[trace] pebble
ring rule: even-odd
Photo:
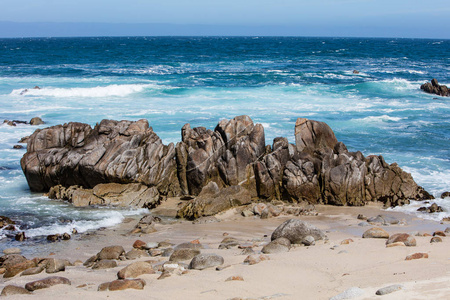
[[[403,286],[401,285],[395,284],[397,285],[391,285],[380,289],[376,291],[376,295],[385,295],[403,289]]]
[[[351,287],[345,291],[335,296],[330,298],[330,300],[341,300],[354,298],[362,295],[363,293],[364,295],[364,290],[363,290],[358,287]]]

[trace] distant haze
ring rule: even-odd
[[[450,38],[450,1],[436,0],[430,3],[419,0],[282,0],[238,0],[216,1],[194,0],[187,1],[177,0],[154,1],[150,0],[112,0],[108,1],[90,0],[69,1],[65,0],[3,0],[0,12],[0,37],[118,36],[160,36],[217,35],[240,36],[244,35],[259,36],[324,36],[379,37]]]

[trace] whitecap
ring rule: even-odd
[[[389,121],[393,122],[397,122],[403,119],[404,118],[397,117],[393,117],[386,115],[383,115],[379,116],[370,116],[363,118],[357,119],[353,119],[357,121],[372,122],[389,122]]]

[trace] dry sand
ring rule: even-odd
[[[148,283],[143,290],[134,290],[98,292],[98,285],[104,282],[115,280],[119,270],[134,261],[119,261],[119,267],[105,270],[92,270],[82,266],[67,267],[65,272],[50,274],[69,278],[72,286],[62,285],[36,291],[30,296],[9,296],[10,299],[217,299],[247,298],[252,299],[328,299],[339,294],[352,287],[359,287],[364,293],[353,299],[450,299],[450,237],[443,237],[443,242],[430,244],[430,237],[416,236],[417,247],[398,247],[386,248],[384,239],[362,239],[362,233],[370,227],[361,227],[356,216],[361,213],[369,217],[383,214],[406,220],[408,225],[394,225],[382,227],[390,233],[421,231],[431,233],[436,230],[443,230],[449,225],[416,219],[399,213],[380,211],[378,204],[364,207],[340,207],[318,206],[319,216],[306,216],[294,217],[308,222],[327,232],[328,241],[318,241],[315,246],[300,246],[291,248],[289,252],[269,255],[270,259],[254,265],[242,264],[246,256],[241,254],[241,249],[217,249],[225,233],[244,242],[253,242],[260,245],[254,249],[260,251],[262,246],[269,242],[272,231],[284,221],[292,217],[285,216],[262,220],[255,217],[244,218],[232,210],[220,215],[221,223],[195,224],[185,221],[157,226],[158,232],[141,236],[129,233],[136,224],[137,220],[128,220],[119,226],[86,235],[81,235],[71,241],[45,244],[38,248],[33,256],[50,257],[84,261],[104,247],[112,245],[122,245],[126,251],[131,250],[133,242],[138,239],[148,242],[168,241],[175,244],[197,239],[207,247],[202,253],[213,253],[223,256],[228,267],[219,272],[212,268],[200,271],[190,270],[185,275],[174,275],[158,281],[159,274],[139,276]],[[23,286],[28,282],[51,276],[42,272],[37,275],[0,279],[0,289],[9,284]],[[403,284],[402,290],[383,296],[374,295],[378,289],[393,284]],[[406,261],[405,256],[418,252],[429,253],[429,258]],[[174,202],[168,202],[158,209],[158,213],[172,214]],[[231,276],[242,276],[244,281],[224,281]],[[354,242],[347,245],[340,245],[341,241],[350,237]],[[156,257],[139,259],[164,261],[168,258]]]

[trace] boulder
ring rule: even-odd
[[[431,81],[431,83],[428,82],[424,84],[422,84],[420,88],[426,92],[431,94],[435,94],[441,96],[449,96],[449,90],[447,86],[445,85],[439,85],[438,81],[437,80],[433,78]]]
[[[142,279],[124,279],[120,280],[115,280],[111,282],[108,282],[100,284],[98,288],[98,291],[116,291],[130,289],[135,289],[142,290],[146,284],[146,282]]]
[[[135,278],[143,274],[154,274],[155,272],[153,269],[151,264],[147,262],[136,262],[129,265],[122,269],[117,273],[118,279],[122,279]]]
[[[114,268],[118,266],[117,262],[114,260],[109,260],[105,259],[97,262],[92,266],[92,269],[105,269]]]
[[[215,182],[211,182],[203,188],[201,193],[194,199],[185,204],[177,213],[177,217],[189,219],[195,219],[204,216],[211,216],[236,206],[248,204],[251,202],[251,195],[246,189],[241,186],[231,186],[220,190]]]
[[[52,259],[47,259],[46,267],[46,273],[55,273],[65,271],[66,264],[65,260],[50,258]]]
[[[35,125],[33,126],[45,124],[43,120],[39,117],[35,117],[31,119],[29,123],[31,125]]]
[[[19,254],[8,254],[0,257],[0,267],[3,267],[8,268],[11,266],[27,261],[27,259],[23,256]]]
[[[288,252],[291,246],[291,243],[289,239],[281,237],[272,241],[268,244],[263,247],[261,251],[262,253],[267,254],[271,254],[284,252]]]
[[[31,292],[24,288],[12,285],[8,285],[4,287],[0,295],[1,296],[7,296],[25,294],[31,294]]]
[[[36,266],[38,267],[30,268],[22,272],[20,276],[26,276],[40,274],[45,268],[41,266]]]
[[[71,283],[69,279],[63,277],[53,276],[54,277],[49,277],[39,280],[27,283],[24,288],[28,290],[29,291],[36,291],[34,290],[49,288],[49,287],[62,284],[71,285]]]
[[[194,249],[184,248],[180,248],[182,249],[175,249],[173,253],[171,255],[169,259],[169,261],[177,262],[180,261],[190,260],[196,256],[200,254],[200,250]]]
[[[0,228],[2,228],[8,225],[14,225],[15,223],[14,221],[9,218],[5,216],[0,216]]]
[[[323,240],[326,236],[321,230],[303,221],[296,219],[291,219],[286,221],[276,228],[271,237],[272,241],[282,237],[287,238],[290,242],[294,244],[298,244],[302,243],[302,240],[307,236],[312,236],[316,240]]]
[[[212,267],[216,267],[221,265],[225,262],[224,261],[223,257],[220,256],[215,254],[199,254],[194,257],[191,261],[189,265],[189,269],[201,270]]]
[[[442,193],[440,197],[443,199],[449,197],[450,197],[450,191],[448,191],[443,193]]]
[[[416,241],[414,237],[406,233],[396,233],[398,234],[391,235],[386,242],[386,246],[387,245],[399,242],[403,242],[405,245],[406,246],[416,246]]]
[[[370,229],[369,229],[363,233],[362,237],[365,238],[382,238],[387,239],[389,238],[389,234],[383,229],[381,228],[375,227]]]
[[[123,258],[125,254],[125,249],[121,246],[108,246],[108,247],[101,248],[103,249],[97,254],[97,260],[105,260],[103,259],[110,260],[118,260]]]
[[[35,268],[36,267],[36,263],[34,261],[30,260],[26,260],[19,263],[12,265],[7,265],[6,267],[6,271],[3,276],[3,278],[8,278],[13,277],[26,270],[31,268]]]

